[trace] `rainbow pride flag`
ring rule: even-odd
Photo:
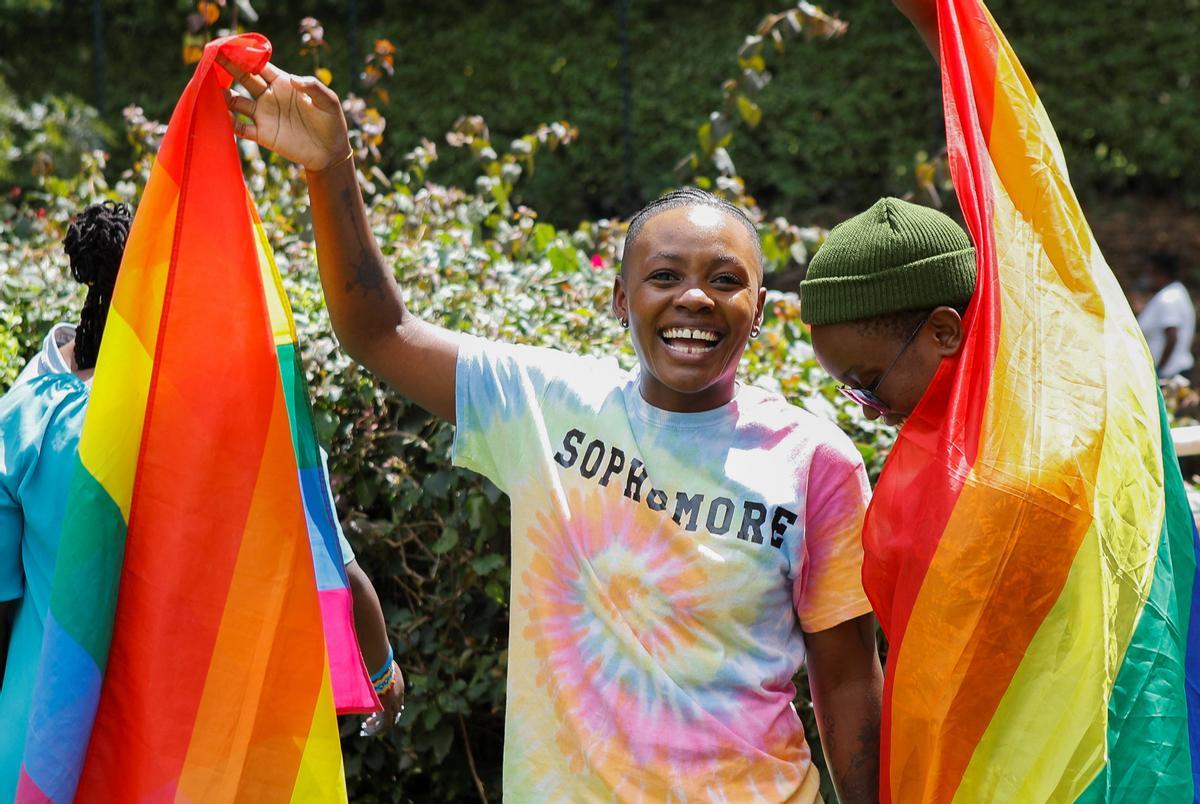
[[[18,801],[345,801],[346,795],[335,711],[369,711],[377,706],[353,633],[350,603],[287,301],[259,220],[245,188],[230,119],[221,94],[231,78],[214,63],[218,52],[247,71],[258,72],[271,53],[265,38],[250,34],[211,42],[176,108],[132,226],[101,348],[68,504],[18,791]]]
[[[1200,789],[1200,671],[1200,590],[1195,583],[1197,540],[1150,355],[1119,285],[1102,257],[1071,188],[1059,143],[1037,95],[1004,37],[980,0],[937,0],[947,138],[952,173],[963,213],[978,250],[979,284],[966,320],[966,345],[958,359],[944,362],[887,461],[866,521],[864,582],[890,643],[884,702],[882,798],[894,802],[1192,801]]]

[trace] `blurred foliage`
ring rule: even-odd
[[[379,110],[388,123],[381,163],[390,171],[420,139],[465,115],[481,114],[501,138],[517,137],[531,120],[570,119],[580,130],[579,144],[522,185],[521,199],[559,224],[629,212],[676,181],[671,167],[697,145],[692,122],[696,109],[721,107],[723,79],[739,73],[737,51],[746,33],[779,4],[762,0],[733,5],[712,0],[629,3],[635,198],[624,198],[618,16],[614,4],[576,0],[530,0],[521,4],[480,4],[454,0],[433,4],[356,0],[357,17],[350,16],[351,0],[278,0],[261,6],[255,27],[272,37],[284,67],[315,71],[309,58],[296,58],[297,20],[312,14],[325,23],[320,63],[341,95],[363,91],[363,60],[378,39],[395,43],[394,74]],[[1192,135],[1200,126],[1194,84],[1200,76],[1200,0],[1050,3],[1027,0],[992,0],[990,8],[1018,50],[1063,139],[1075,185],[1083,194],[1122,191],[1179,194],[1200,205],[1200,156]],[[749,99],[772,127],[747,131],[728,152],[758,199],[777,213],[826,208],[841,211],[865,207],[882,192],[900,193],[912,186],[916,152],[937,153],[943,141],[934,65],[911,29],[887,3],[826,5],[826,12],[851,12],[854,22],[845,35],[772,57],[787,80],[774,82]],[[58,0],[6,0],[8,11],[0,16],[0,71],[26,104],[53,94],[94,95],[92,16],[88,5]],[[165,119],[188,73],[177,48],[183,19],[196,5],[178,0],[169,11],[145,0],[103,0],[108,74],[107,97],[141,105],[152,118]],[[439,182],[458,185],[471,181],[473,166],[462,154],[448,154],[436,167]],[[114,149],[114,167],[125,167],[124,146]],[[109,109],[104,119],[117,128],[117,109]],[[227,26],[233,4],[221,11]]]
[[[345,530],[378,591],[410,688],[404,719],[396,730],[381,739],[361,739],[351,718],[343,723],[344,753],[351,798],[356,801],[447,801],[500,796],[509,587],[509,501],[487,480],[449,465],[452,428],[383,388],[339,350],[324,314],[303,175],[298,169],[243,142],[246,175],[292,300],[321,439],[330,450],[331,478]],[[440,152],[430,139],[401,155],[390,173],[371,161],[360,164],[360,179],[373,231],[407,293],[412,311],[452,328],[491,337],[588,353],[616,353],[627,366],[636,361],[625,333],[608,309],[624,224],[607,218],[559,227],[519,200],[521,185],[570,153],[580,132],[565,122],[550,122],[520,136],[500,138],[479,115],[456,119],[444,142],[472,171],[461,187],[435,182]],[[70,281],[59,244],[71,213],[89,201],[109,197],[136,203],[164,128],[135,106],[122,114],[132,164],[109,185],[102,153],[87,152],[69,181],[43,176],[0,201],[0,390],[7,387],[55,320],[73,320],[82,293]],[[771,292],[761,335],[751,343],[742,365],[742,380],[778,391],[797,404],[837,421],[855,438],[873,474],[878,471],[891,441],[888,429],[866,419],[840,396],[812,355],[794,294]],[[819,745],[803,673],[799,674],[797,706],[815,749]],[[761,214],[764,243],[776,230],[805,229],[818,242],[824,231]],[[725,176],[744,188],[736,171]]]
[[[56,182],[80,173],[89,155],[98,152],[111,137],[111,132],[100,120],[94,108],[71,95],[54,96],[22,106],[4,80],[0,76],[0,187],[9,190],[33,186],[45,181]]]

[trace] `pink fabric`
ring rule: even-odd
[[[373,690],[369,673],[363,662],[355,636],[353,618],[353,604],[349,589],[322,590],[318,593],[327,645],[335,704],[338,714],[360,714],[378,711],[383,708]]]

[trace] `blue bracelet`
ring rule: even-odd
[[[397,676],[396,667],[394,663],[389,668],[388,673],[378,681],[373,682],[373,687],[376,694],[382,696],[392,689],[396,682]]]
[[[381,669],[372,675],[370,679],[373,685],[385,678],[388,673],[391,669],[394,659],[394,654],[391,646],[389,643],[387,658]]]

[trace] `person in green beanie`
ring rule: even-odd
[[[963,316],[976,286],[975,252],[967,233],[944,213],[895,198],[882,198],[868,209],[836,226],[811,261],[806,278],[800,284],[802,320],[811,326],[812,344],[819,363],[840,383],[838,390],[861,406],[868,419],[883,418],[888,424],[899,425],[908,417],[928,386],[943,358],[958,354],[963,342]]]

